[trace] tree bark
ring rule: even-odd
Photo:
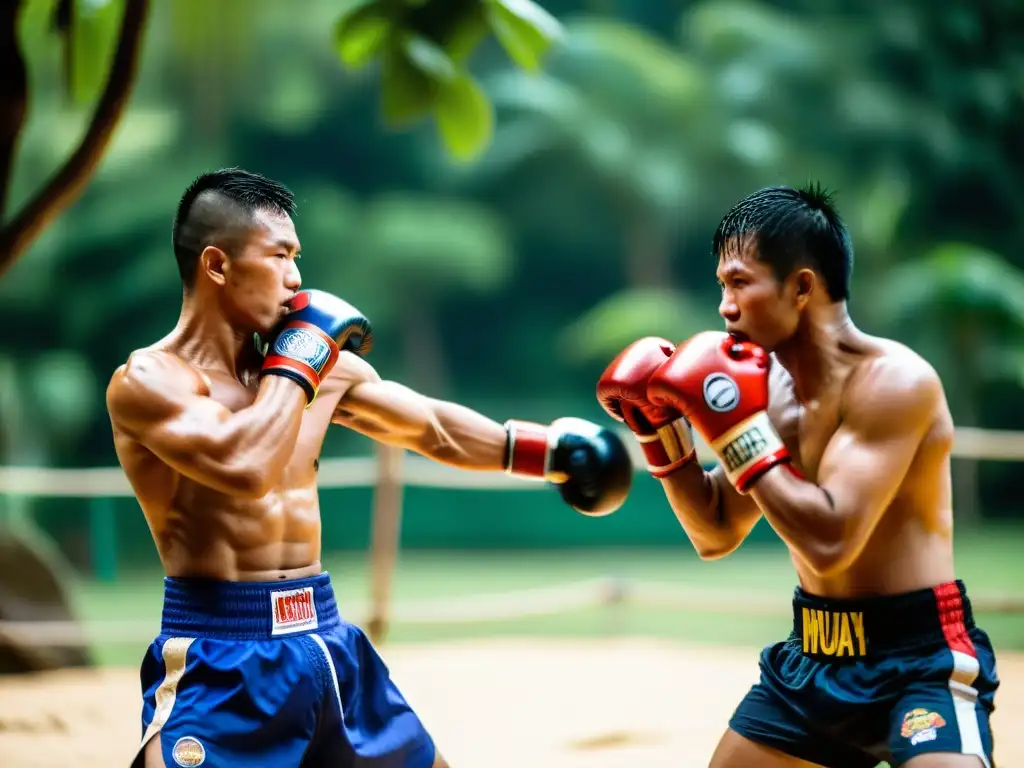
[[[27,114],[27,69],[18,44],[17,30],[22,2],[0,2],[0,72],[4,73],[0,81],[0,223],[4,222],[18,140]]]
[[[128,103],[137,72],[145,24],[150,8],[149,0],[126,0],[117,47],[111,64],[105,89],[98,102],[87,130],[76,150],[17,215],[7,220],[0,232],[0,276],[1,278],[55,218],[77,199],[98,166]],[[0,104],[3,130],[11,123],[15,110],[12,105],[21,104],[20,132],[28,100],[26,79],[14,77],[12,86],[4,85],[2,93],[8,100]],[[0,54],[24,71],[24,61],[17,44],[16,29],[17,11],[9,12],[6,7],[11,2],[0,2],[0,34],[7,34],[6,19],[10,12],[13,32],[0,43]],[[5,134],[0,129],[0,171],[6,172],[0,179],[0,185],[6,191],[9,187],[17,134],[11,139],[10,144],[4,143]],[[3,64],[4,79],[6,84],[8,68]],[[1,153],[9,149],[6,159]]]
[[[432,397],[445,397],[448,392],[448,377],[444,357],[444,344],[434,315],[431,308],[416,300],[411,300],[407,305],[403,314],[404,342],[406,362],[415,387]]]
[[[645,216],[632,216],[626,222],[626,283],[633,288],[665,287],[670,285],[671,277],[669,250],[663,231],[657,223],[651,223]]]

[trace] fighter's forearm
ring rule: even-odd
[[[276,483],[294,449],[307,396],[299,385],[283,377],[267,376],[261,383],[259,392],[253,404],[232,414],[210,433],[209,445],[196,444],[192,453],[192,462],[214,487],[221,487],[226,491],[260,498]]]
[[[705,472],[697,461],[693,461],[662,479],[662,484],[671,508],[693,544],[700,557],[704,559],[714,559],[722,557],[734,551],[742,542],[759,516],[753,503],[734,493],[724,485],[724,478],[714,472]]]
[[[446,401],[430,400],[430,417],[428,425],[409,447],[422,455],[439,462],[463,469],[486,471],[499,471],[505,468],[507,433],[503,425],[467,407]]]
[[[817,572],[821,573],[829,570],[837,563],[845,536],[843,519],[837,514],[832,497],[823,488],[802,478],[786,465],[777,465],[764,474],[753,486],[750,493],[782,540]]]

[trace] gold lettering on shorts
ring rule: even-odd
[[[803,607],[802,612],[802,645],[804,653],[840,657],[863,657],[867,655],[865,631],[862,612],[828,611]]]

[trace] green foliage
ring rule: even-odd
[[[463,162],[477,158],[491,140],[493,129],[492,106],[468,69],[469,59],[480,43],[492,32],[514,62],[527,71],[537,71],[546,52],[561,35],[560,25],[547,11],[530,0],[357,0],[347,3],[335,25],[335,47],[341,63],[354,71],[378,60],[381,65],[381,112],[386,124],[394,128],[407,127],[431,114],[445,146],[452,157]]]
[[[12,333],[0,351],[0,410],[9,462],[113,464],[114,460],[102,396],[104,382],[129,351],[164,336],[176,321],[180,295],[168,234],[174,206],[187,183],[205,169],[237,164],[281,179],[296,191],[304,284],[342,294],[367,314],[380,332],[371,360],[384,376],[468,403],[495,417],[602,416],[592,395],[595,375],[622,346],[647,333],[679,341],[698,329],[721,327],[709,243],[718,220],[733,202],[761,185],[818,180],[834,191],[857,247],[852,312],[865,329],[905,341],[940,369],[957,418],[981,426],[1024,428],[1013,405],[1024,383],[1024,337],[1021,333],[1019,223],[1024,216],[1023,161],[1007,139],[1024,129],[1006,94],[1020,76],[1020,47],[1009,26],[983,41],[960,33],[930,4],[714,2],[661,5],[617,4],[646,26],[567,0],[543,2],[565,29],[515,3],[309,0],[298,14],[290,5],[177,0],[155,5],[140,80],[125,120],[86,195],[50,228],[0,284],[0,306]],[[21,32],[32,78],[32,108],[21,141],[10,201],[15,205],[58,168],[85,128],[81,104],[68,101],[51,20],[55,0],[26,0]],[[332,429],[325,452],[367,453],[366,440]],[[1010,471],[986,464],[986,506],[1001,509],[999,484]],[[976,21],[996,11],[985,2],[958,13]],[[372,99],[390,124],[408,126],[405,132],[382,131]]]
[[[636,289],[622,291],[607,298],[586,312],[562,332],[561,343],[574,361],[607,363],[622,349],[637,339],[646,336],[660,336],[677,343],[700,331],[716,325],[717,318],[714,308],[708,306],[708,301],[681,291],[669,289]]]
[[[77,103],[92,103],[98,98],[106,83],[110,62],[110,53],[116,44],[118,29],[123,11],[123,0],[74,0],[72,4],[71,27],[67,44],[70,48],[69,93]]]
[[[899,265],[890,271],[886,285],[876,296],[892,323],[943,321],[952,325],[963,324],[967,315],[984,317],[991,325],[991,336],[1005,338],[1008,334],[1024,331],[1024,274],[1010,265],[1001,257],[975,245],[959,243],[945,243],[936,247],[924,256]]]
[[[875,295],[880,314],[891,332],[922,349],[940,333],[945,343],[936,360],[950,387],[971,393],[983,381],[1010,381],[1024,387],[1024,356],[1021,351],[1024,340],[1024,274],[997,255],[975,245],[947,242],[936,247],[924,256],[899,265],[891,270],[886,282]]]
[[[489,210],[465,201],[394,193],[380,196],[369,203],[360,215],[360,227],[353,246],[358,260],[364,267],[362,279],[382,284],[382,293],[388,293],[400,304],[411,302],[429,306],[444,297],[464,291],[480,294],[491,293],[505,286],[512,273],[513,257],[505,227],[498,217]]]

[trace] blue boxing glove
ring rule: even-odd
[[[322,381],[329,374],[337,360],[340,351],[348,351],[360,355],[366,354],[372,346],[372,335],[369,321],[352,305],[326,292],[315,290],[306,290],[297,294],[290,304],[291,311],[283,321],[267,350],[260,375],[277,375],[292,379],[306,391],[307,407],[314,401]]]

